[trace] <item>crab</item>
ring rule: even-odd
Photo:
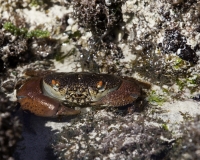
[[[32,77],[25,81],[25,82],[17,91],[17,98],[23,110],[27,110],[33,113],[38,116],[49,117],[76,115],[81,111],[67,106],[100,106],[115,107],[124,106],[133,103],[141,94],[141,89],[136,80],[128,78],[107,74],[98,74],[94,73],[84,72],[72,73],[74,72],[66,73],[62,72],[42,71],[44,72],[38,71],[29,70],[25,72],[25,74]],[[67,103],[69,105],[64,105]]]

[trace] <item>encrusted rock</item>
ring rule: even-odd
[[[162,47],[163,52],[166,54],[174,53],[178,55],[178,56],[184,60],[195,63],[197,63],[198,59],[198,57],[195,52],[191,47],[191,46],[187,44],[187,40],[185,36],[181,35],[179,31],[174,29],[175,30],[166,30],[165,32],[165,36],[163,40]]]
[[[18,118],[13,116],[12,114],[15,106],[17,104],[9,101],[8,100],[2,92],[0,92],[0,132],[0,158],[1,160],[5,160],[12,159],[13,152],[17,142],[21,137],[21,131],[22,127],[20,123]]]

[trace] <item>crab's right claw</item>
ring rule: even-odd
[[[21,105],[21,107],[23,110],[27,110],[34,114],[38,116],[47,117],[67,116],[70,115],[76,115],[80,113],[80,111],[69,108],[62,105],[61,102],[48,96],[44,95],[41,89],[41,82],[42,78],[41,77],[39,78],[33,78],[28,80],[17,92],[17,97],[18,101]]]
[[[80,113],[80,111],[79,110],[75,110],[62,105],[59,101],[56,100],[46,96],[42,94],[38,94],[30,93],[30,94],[26,96],[22,96],[18,95],[18,101],[20,102],[22,110],[27,110],[34,114],[38,116],[46,117],[50,117],[67,116],[76,115]]]
[[[67,106],[60,105],[58,110],[56,114],[56,116],[71,116],[75,115],[80,114],[80,110],[75,110],[71,108],[65,107]]]

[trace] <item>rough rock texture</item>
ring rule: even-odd
[[[182,136],[177,142],[172,151],[170,156],[172,160],[177,160],[186,159],[190,160],[196,159],[200,159],[200,116],[197,116],[195,119],[190,122],[183,123],[185,124],[181,126],[181,130],[183,135]]]
[[[195,63],[197,63],[198,59],[198,57],[193,49],[191,49],[191,46],[187,45],[187,41],[185,36],[181,35],[178,30],[166,30],[165,32],[165,36],[163,40],[162,49],[165,54],[169,54],[170,52],[172,53],[176,53],[181,59]]]
[[[101,159],[105,158],[112,159],[122,158],[127,159],[165,159],[171,156],[175,159],[199,158],[198,143],[194,136],[198,137],[198,121],[189,123],[190,128],[187,123],[180,128],[182,122],[193,119],[199,112],[200,105],[199,101],[200,79],[200,63],[199,59],[200,53],[200,2],[196,0],[97,0],[91,1],[87,0],[67,1],[60,0],[42,1],[36,0],[10,1],[0,0],[0,15],[1,19],[0,32],[0,79],[3,90],[12,100],[16,101],[14,88],[18,81],[24,79],[22,72],[29,67],[36,70],[44,70],[51,69],[61,72],[74,72],[81,71],[100,72],[133,77],[150,82],[153,86],[146,94],[146,99],[139,104],[135,107],[141,111],[135,114],[131,108],[124,108],[126,115],[117,109],[103,109],[99,111],[94,111],[90,107],[83,109],[81,116],[67,118],[62,120],[43,119],[30,114],[23,120],[24,112],[18,114],[25,127],[23,131],[23,140],[19,142],[15,154],[15,159],[28,159],[32,160],[43,159],[55,159],[54,151],[60,159],[69,158],[92,158]],[[13,124],[13,120],[8,114],[7,120]],[[181,129],[188,128],[188,135]],[[8,107],[13,103],[8,101]],[[190,149],[185,151],[184,146]],[[29,122],[27,117],[32,118]],[[15,125],[11,125],[14,130]],[[8,149],[10,145],[5,145]]]
[[[165,158],[172,147],[172,142],[174,142],[171,133],[162,126],[163,124],[158,122],[148,117],[138,114],[132,114],[124,116],[110,112],[100,111],[93,114],[87,114],[81,117],[81,121],[80,119],[72,121],[72,123],[63,128],[63,131],[57,135],[56,143],[54,145],[55,150],[59,159],[101,159],[105,158],[110,159],[161,159]]]
[[[54,57],[56,51],[59,50],[60,46],[59,41],[45,37],[46,33],[39,30],[35,30],[31,32],[28,32],[27,28],[23,28],[22,26],[18,26],[11,23],[5,20],[0,19],[1,24],[0,29],[0,66],[1,66],[0,70],[1,72],[5,72],[10,68],[14,69],[15,68],[20,64],[26,64],[30,62],[32,62],[36,60],[42,60],[45,58],[50,58]],[[23,22],[19,25],[25,24]]]
[[[12,158],[17,141],[21,138],[22,125],[20,123],[18,118],[13,116],[12,114],[15,109],[16,103],[11,103],[1,91],[0,94],[0,159],[3,160],[10,160],[14,159]]]

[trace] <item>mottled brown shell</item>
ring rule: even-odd
[[[78,105],[85,104],[89,104],[94,101],[98,101],[101,98],[105,96],[109,93],[117,89],[118,89],[122,82],[122,80],[118,77],[113,75],[105,74],[98,74],[92,73],[83,72],[79,73],[55,73],[47,75],[43,78],[43,81],[44,91],[48,94],[55,97],[56,98],[61,100],[65,100],[71,103],[77,103]]]
[[[112,75],[106,74],[84,73],[86,72],[74,73],[56,73],[48,71],[44,72],[43,76],[41,72],[29,71],[27,75],[34,75],[39,76],[28,79],[25,83],[21,88],[17,90],[17,97],[22,109],[27,110],[39,116],[51,117],[55,117],[61,115],[75,115],[81,112],[62,105],[62,102],[65,101],[69,104],[75,105],[79,106],[84,104],[93,106],[97,105],[104,106],[117,107],[127,105],[132,103],[141,95],[141,90],[137,81],[132,78],[123,77],[119,77]]]
[[[119,88],[116,90],[107,94],[105,97],[103,97],[98,101],[92,104],[95,105],[99,105],[115,107],[124,106],[133,103],[141,94],[141,90],[137,82],[136,81],[132,81],[122,80],[122,82]]]

